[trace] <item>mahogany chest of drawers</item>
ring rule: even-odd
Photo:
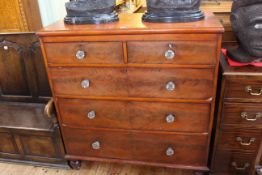
[[[213,156],[212,171],[216,174],[232,174],[238,175],[242,174],[247,175],[253,175],[255,170],[255,163],[259,164],[259,154],[258,154],[262,136],[262,72],[261,68],[249,67],[230,67],[227,63],[224,57],[221,60],[221,72],[222,76],[221,91],[217,125],[215,147]]]
[[[221,40],[223,29],[222,25],[218,22],[212,14],[206,14],[206,20],[192,23],[164,24],[142,23],[140,14],[122,14],[119,22],[109,24],[69,26],[60,22],[46,28],[39,32],[49,78],[59,117],[59,121],[66,149],[66,157],[72,165],[79,165],[78,160],[105,161],[140,164],[207,171],[210,136],[212,127],[218,68]]]

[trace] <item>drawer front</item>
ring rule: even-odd
[[[212,97],[213,82],[213,78],[214,70],[212,69],[141,69],[129,68],[128,70],[129,92],[129,96],[134,97],[164,98],[190,99],[207,99]]]
[[[200,41],[175,41],[143,42],[139,41],[139,42],[127,42],[128,50],[128,63],[153,64],[187,64],[185,65],[192,64],[192,65],[203,64],[208,65],[216,63],[216,42]]]
[[[222,124],[233,124],[237,125],[238,124],[242,124],[248,126],[253,126],[262,127],[262,104],[248,103],[224,103],[223,109],[222,120]]]
[[[82,42],[76,43],[78,42],[74,42],[72,43],[47,43],[44,45],[46,50],[47,59],[48,63],[55,64],[118,64],[123,63],[123,50],[122,43],[120,42]]]
[[[219,138],[218,149],[225,150],[236,150],[252,152],[256,152],[258,149],[261,139],[262,135],[260,130],[249,130],[240,129],[232,131],[230,130],[224,130],[220,131]]]
[[[252,169],[254,165],[255,156],[251,154],[247,154],[239,152],[221,151],[217,151],[214,156],[215,158],[213,165],[212,172],[214,172],[214,174],[221,173],[223,173],[233,175],[251,175]]]
[[[252,80],[252,78],[249,79],[251,80],[247,80],[248,78],[246,79],[240,79],[228,80],[227,85],[225,90],[225,94],[224,98],[239,99],[243,99],[252,101],[253,100],[257,100],[262,101],[262,79],[260,78]]]
[[[142,68],[98,68],[51,68],[50,70],[53,83],[53,89],[57,95],[67,95],[90,96],[114,96],[127,97],[162,98],[193,99],[207,99],[212,97],[213,81],[213,69],[164,69]]]
[[[94,130],[80,130],[64,128],[65,142],[67,153],[70,155],[78,155],[90,157],[110,158],[143,161],[157,163],[167,163],[200,166],[206,166],[207,162],[206,152],[207,146],[207,136],[198,136],[174,134],[150,134],[135,132],[106,131]]]
[[[124,129],[147,130],[170,131],[193,132],[208,132],[209,122],[210,108],[209,104],[197,104],[175,103],[138,102],[112,101],[83,100],[73,99],[58,99],[59,110],[62,118],[62,123],[68,126],[74,127],[87,128],[113,128]]]
[[[66,95],[71,96],[75,95],[80,96],[128,96],[128,90],[126,70],[125,68],[114,68],[116,69],[110,68],[50,68],[51,78],[53,82],[53,89],[56,95]]]

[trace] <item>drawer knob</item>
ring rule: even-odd
[[[236,170],[240,171],[244,171],[248,168],[250,167],[250,163],[246,163],[242,166],[244,167],[239,167],[236,162],[232,162],[231,166],[232,164],[232,168],[233,166]]]
[[[96,116],[96,115],[95,111],[90,111],[89,113],[88,111],[87,117],[91,120],[95,118]]]
[[[99,150],[101,147],[101,145],[99,141],[96,141],[92,143],[92,148],[95,150]]]
[[[5,50],[9,50],[9,47],[7,46],[3,46],[4,51]]]
[[[174,82],[171,81],[167,83],[166,86],[166,90],[170,91],[174,91],[176,88],[176,86]]]
[[[174,155],[175,154],[175,150],[171,147],[169,147],[168,149],[167,147],[166,154],[166,155],[170,157]]]
[[[248,92],[250,95],[255,96],[261,96],[262,94],[262,88],[259,88],[261,89],[256,92],[255,93],[251,86],[247,86],[245,89],[247,93]]]
[[[249,117],[247,113],[248,112],[242,112],[241,115],[241,117],[247,121],[251,121],[252,122],[256,121],[260,118],[262,118],[262,113],[258,113],[254,116],[256,117]]]
[[[248,141],[250,142],[244,142],[242,138],[240,137],[236,137],[236,141],[239,142],[240,142],[241,145],[245,146],[249,146],[254,142],[257,140],[254,138],[252,138]]]
[[[176,54],[174,50],[173,51],[173,47],[172,44],[169,44],[169,48],[165,53],[165,57],[167,60],[171,60],[175,58]]]
[[[80,60],[84,59],[86,55],[85,51],[79,50],[76,52],[76,58]]]
[[[81,82],[81,86],[84,90],[85,89],[89,88],[90,84],[90,81],[88,80],[84,80]]]
[[[166,116],[166,122],[169,123],[174,123],[176,118],[175,117],[174,115],[170,114]]]

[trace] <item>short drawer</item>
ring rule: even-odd
[[[118,64],[123,63],[123,50],[122,43],[120,42],[73,42],[71,43],[47,43],[44,45],[46,50],[47,62],[51,64]]]
[[[82,68],[78,67],[76,68],[50,68],[51,78],[53,85],[53,89],[56,95],[79,96],[114,96],[112,97],[119,96],[128,96],[128,92],[127,75],[125,68]]]
[[[210,104],[176,103],[159,103],[155,102],[115,101],[89,100],[69,99],[59,99],[58,102],[59,109],[63,124],[68,126],[81,128],[85,129],[90,128],[110,128],[125,129],[146,130],[167,131],[190,132],[196,132],[200,133],[204,132],[208,132],[210,113]]]
[[[261,130],[256,130],[238,129],[232,130],[226,129],[222,129],[222,131],[220,131],[219,136],[218,149],[223,150],[237,150],[249,152],[257,152],[262,136],[261,134]]]
[[[180,68],[174,69],[143,69],[129,68],[128,71],[129,96],[134,97],[164,98],[189,99],[210,99],[213,95],[213,85],[214,69],[178,69]]]
[[[207,136],[199,135],[164,134],[153,133],[153,134],[128,131],[111,131],[89,130],[79,130],[68,128],[64,128],[65,143],[67,154],[70,155],[92,157],[121,159],[137,161],[143,161],[155,163],[163,163],[178,164],[192,166],[206,166],[207,162],[207,157],[206,153],[207,145]]]
[[[222,123],[220,124],[232,124],[237,125],[242,124],[246,126],[253,126],[262,127],[262,104],[250,103],[224,103],[222,114]]]
[[[224,98],[229,99],[244,99],[245,101],[249,101],[251,102],[255,101],[253,100],[262,102],[262,78],[257,77],[257,79],[253,78],[248,78],[248,77],[245,79],[231,79],[227,80],[226,85]]]
[[[223,173],[233,175],[252,175],[252,170],[254,166],[255,156],[256,155],[243,153],[242,152],[222,151],[217,151],[214,156],[214,160],[212,169],[212,173],[214,173],[214,175]]]
[[[216,42],[200,41],[158,41],[156,42],[152,41],[148,42],[146,41],[142,42],[141,41],[137,42],[127,42],[128,52],[128,63],[153,64],[166,64],[197,65],[197,64],[202,65],[212,65],[216,63],[216,59],[215,61],[217,51],[216,50]]]
[[[212,97],[213,83],[213,69],[164,69],[142,68],[88,68],[50,68],[50,72],[54,90],[57,95],[66,95],[73,96],[71,95],[84,96],[109,96],[153,98],[165,98],[188,99],[208,99]]]

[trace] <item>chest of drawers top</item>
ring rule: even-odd
[[[38,35],[46,37],[49,36],[75,36],[92,35],[96,36],[122,34],[120,35],[137,34],[182,34],[180,33],[192,34],[201,33],[199,34],[218,33],[223,33],[224,29],[222,25],[216,18],[212,13],[205,13],[205,20],[195,22],[187,23],[147,23],[143,22],[141,18],[143,14],[137,13],[135,14],[119,14],[120,18],[119,22],[111,23],[107,24],[93,25],[66,25],[62,20],[45,28],[38,32]],[[141,40],[142,38],[138,39]]]

